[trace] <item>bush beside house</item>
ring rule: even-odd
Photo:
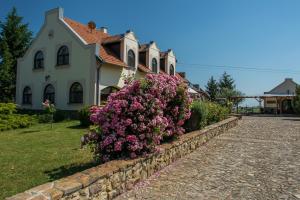
[[[188,94],[186,86],[175,76],[148,74],[144,79],[133,81],[117,92],[110,95],[107,104],[101,108],[92,106],[90,119],[94,123],[95,127],[89,133],[84,136],[84,144],[90,144],[95,154],[95,158],[105,162],[114,159],[125,157],[133,158],[155,151],[155,146],[166,140],[172,139],[184,133],[182,126],[186,119],[190,118],[190,108],[191,100]]]

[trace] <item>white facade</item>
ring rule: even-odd
[[[110,53],[103,54],[108,58],[101,55],[101,48],[105,48],[104,44],[88,40],[91,35],[97,33],[90,33],[85,30],[76,30],[77,26],[67,23],[64,17],[62,8],[58,8],[46,12],[44,23],[32,44],[23,57],[18,59],[17,74],[17,82],[16,101],[21,107],[29,109],[42,109],[42,102],[45,100],[44,95],[45,87],[50,84],[55,88],[55,104],[58,109],[67,110],[77,110],[86,105],[92,105],[99,104],[101,92],[104,88],[111,86],[122,88],[124,84],[123,76],[136,76],[136,78],[141,78],[147,73],[139,71],[139,43],[134,33],[129,31],[124,34],[120,40],[120,50],[119,57],[114,55],[118,62],[114,61],[110,61]],[[82,87],[82,102],[78,103],[74,103],[70,102],[70,88],[73,83],[79,83]],[[63,46],[67,46],[69,52],[68,57],[69,61],[67,65],[57,65],[58,49]],[[157,58],[158,62],[158,70],[159,68],[160,53],[155,43],[151,44],[149,50],[147,62],[147,66],[151,67],[151,58]],[[175,69],[176,59],[173,51],[168,51],[165,62],[168,70],[171,63]],[[43,64],[43,68],[35,69],[35,56],[38,51],[42,52],[44,57]],[[128,67],[128,53],[131,49],[135,55],[135,67]],[[26,97],[24,101],[24,90],[26,87],[31,89],[31,103],[27,103]],[[96,30],[98,35],[100,30]],[[104,37],[110,37],[109,35]]]

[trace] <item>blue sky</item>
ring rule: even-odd
[[[120,0],[103,1],[97,0],[93,1],[49,0],[38,1],[28,0],[0,0],[0,21],[4,18],[7,12],[15,5],[20,15],[24,16],[24,22],[28,22],[32,31],[36,33],[42,25],[45,11],[60,6],[64,8],[65,16],[86,23],[91,20],[95,21],[98,27],[107,26],[110,34],[124,33],[128,29],[134,30],[141,44],[152,40],[156,41],[160,49],[165,50],[172,48],[178,58],[177,71],[185,71],[189,80],[204,86],[211,75],[217,78],[226,70],[236,81],[237,88],[246,94],[251,95],[261,94],[273,88],[287,77],[292,78],[300,84],[300,1],[296,0],[185,0],[153,0],[149,1],[133,0],[124,1]],[[247,101],[248,106],[254,102]],[[230,66],[224,68],[219,66]]]

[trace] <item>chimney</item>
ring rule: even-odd
[[[291,78],[285,78],[285,81],[293,81],[293,79]]]
[[[108,31],[107,27],[102,27],[101,26],[100,31],[107,34],[108,32]]]
[[[96,27],[96,23],[93,21],[89,21],[88,24],[88,29],[89,27],[91,34],[93,31],[94,29],[95,31]]]
[[[182,78],[186,78],[186,73],[184,72],[178,72],[178,73]]]

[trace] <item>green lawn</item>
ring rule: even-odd
[[[20,129],[0,132],[0,199],[7,197],[43,183],[57,179],[90,167],[94,165],[92,155],[88,149],[80,149],[80,138],[87,130],[79,127],[79,121],[66,121],[68,122],[54,123],[52,130],[50,124],[40,124],[24,129]]]

